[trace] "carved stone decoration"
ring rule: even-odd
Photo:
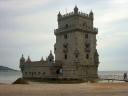
[[[79,50],[77,48],[75,51],[74,49],[74,54],[76,58],[78,58],[79,52]]]
[[[93,81],[98,79],[98,73],[99,57],[98,53],[96,49],[96,36],[98,33],[98,29],[94,27],[93,21],[94,19],[94,15],[92,11],[91,10],[89,14],[81,12],[80,12],[77,6],[75,6],[74,10],[71,12],[64,14],[58,13],[58,20],[57,18],[58,24],[58,28],[54,30],[54,33],[56,37],[56,41],[54,47],[55,58],[54,60],[54,56],[50,50],[50,53],[46,60],[43,60],[43,57],[41,60],[37,61],[31,61],[30,56],[26,61],[25,58],[23,56],[21,57],[20,62],[20,67],[22,72],[23,78],[32,78],[37,79],[35,78],[48,79],[62,79],[73,80],[71,79],[89,81],[93,80]]]
[[[63,46],[63,52],[66,54],[68,51],[68,43],[64,43]]]

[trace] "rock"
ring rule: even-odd
[[[13,84],[30,84],[27,82],[28,81],[22,78],[18,78],[17,80],[12,83]]]

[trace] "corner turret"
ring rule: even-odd
[[[27,63],[31,63],[31,60],[29,55],[28,58],[26,62]]]
[[[42,57],[40,61],[42,61],[43,63],[44,60],[42,55]]]
[[[20,64],[24,64],[25,63],[25,59],[22,53],[22,57],[20,59]]]
[[[77,6],[75,6],[74,11],[75,14],[78,14],[78,10]]]
[[[49,63],[50,62],[54,62],[54,57],[51,50],[50,49],[50,53],[47,59]]]
[[[60,12],[59,10],[58,17],[58,21],[62,16]]]
[[[25,59],[22,53],[22,57],[20,59],[20,66],[19,67],[21,68],[21,72],[23,72],[24,69]]]
[[[92,11],[92,9],[89,14],[89,18],[90,16],[93,20],[94,18],[94,16],[92,15],[94,15]]]

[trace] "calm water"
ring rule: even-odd
[[[17,78],[22,77],[22,75],[20,71],[13,71],[1,72],[0,70],[0,83],[6,83],[10,84],[16,80]]]
[[[99,72],[98,73],[100,78],[111,79],[118,79],[122,80],[123,78],[123,74],[126,73],[128,74],[128,71],[101,71]]]
[[[17,78],[22,77],[22,76],[21,72],[17,71],[10,71],[12,72],[8,71],[10,72],[0,72],[0,83],[5,83],[10,84],[16,80]],[[104,78],[108,79],[112,78],[119,79],[123,79],[123,76],[124,72],[128,73],[128,71],[102,71],[98,72],[100,78]]]

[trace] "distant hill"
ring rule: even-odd
[[[19,70],[15,70],[11,68],[3,66],[0,66],[0,71],[17,71]]]

